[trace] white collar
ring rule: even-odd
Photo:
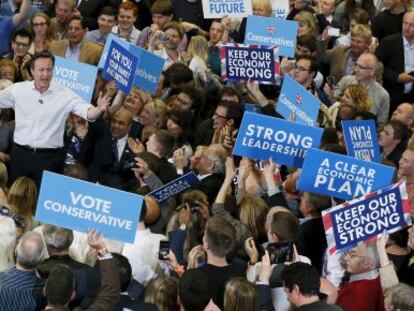
[[[198,180],[201,180],[208,177],[208,176],[212,175],[212,173],[208,173],[210,174],[200,175],[196,176],[200,179]]]
[[[369,272],[364,272],[359,274],[353,275],[350,276],[350,282],[353,282],[363,280],[372,280],[377,278],[379,274],[377,270],[375,269],[376,270],[367,271]]]
[[[410,44],[407,39],[406,39],[404,35],[402,36],[403,38],[403,44],[404,48],[410,48],[410,49],[414,48],[414,43],[412,43]]]

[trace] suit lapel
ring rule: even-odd
[[[81,45],[81,47],[79,57],[79,62],[83,62],[86,63],[88,51],[87,43],[84,39]]]

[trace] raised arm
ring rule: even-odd
[[[13,17],[13,22],[14,26],[17,26],[30,16],[29,15],[31,7],[31,0],[23,0],[21,5],[19,13],[15,14]]]

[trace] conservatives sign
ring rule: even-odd
[[[71,89],[78,95],[87,102],[91,102],[92,97],[98,68],[94,66],[71,60],[55,56],[55,62],[53,76],[53,81],[57,83],[62,86],[67,87]]]
[[[303,167],[303,170],[298,183],[298,189],[301,190],[324,194],[330,196],[346,200],[361,196],[389,185],[392,181],[395,168],[371,162],[355,159],[351,157],[314,149],[308,151]]]
[[[87,232],[89,228],[95,228],[96,230],[103,231],[104,237],[130,243],[134,242],[137,225],[138,220],[140,216],[143,198],[138,195],[110,188],[45,171],[43,174],[42,182],[35,217],[38,221],[59,226],[82,232]]]
[[[275,162],[295,167],[301,167],[307,151],[310,148],[318,148],[320,143],[323,131],[322,129],[295,123],[284,120],[250,112],[245,112],[243,118],[237,137],[233,153],[236,155],[248,157],[261,160],[266,160],[272,157]]]
[[[322,212],[324,225],[328,243],[328,250],[331,254],[339,250],[344,250],[352,248],[356,246],[360,243],[383,233],[384,231],[390,234],[399,230],[411,224],[410,210],[405,182],[401,182],[394,185],[389,186],[378,191],[324,211]]]
[[[276,18],[256,16],[252,15],[247,17],[247,24],[244,44],[260,45],[275,46],[279,46],[279,55],[281,56],[294,57],[296,45],[297,30],[298,26],[297,21],[289,21]]]
[[[320,101],[293,79],[288,76],[284,76],[283,83],[276,107],[277,112],[281,114],[285,119],[306,124],[314,127],[317,118],[320,106]]]

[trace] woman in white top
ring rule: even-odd
[[[192,37],[188,46],[187,50],[186,59],[189,63],[189,67],[193,72],[194,74],[201,73],[208,71],[207,64],[207,57],[208,59],[207,51],[208,47],[207,40],[202,36],[198,35]]]

